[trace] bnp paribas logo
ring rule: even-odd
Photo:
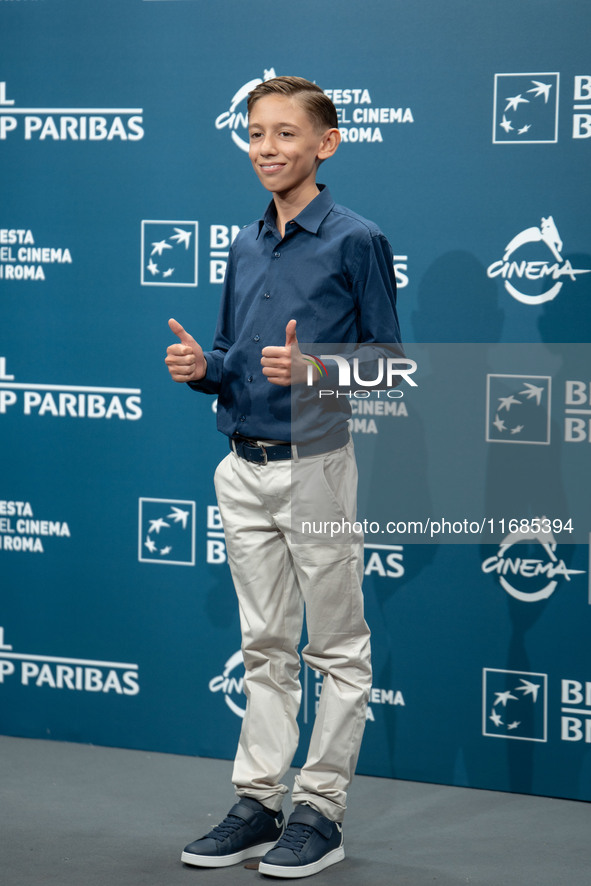
[[[188,221],[142,220],[141,231],[141,286],[197,287],[198,283],[198,221]]]
[[[537,444],[550,445],[551,423],[551,377],[533,375],[487,374],[486,409],[487,414],[486,441],[491,443]]]
[[[559,73],[545,73],[505,73],[495,74],[494,84],[493,133],[493,144],[515,144],[556,143],[558,139]]]
[[[547,742],[547,674],[488,668],[483,670],[483,683],[482,732],[484,736],[540,742]]]
[[[195,509],[196,505],[194,501],[151,498],[139,498],[138,538],[138,560],[144,563],[195,566]]]

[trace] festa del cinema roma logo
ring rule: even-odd
[[[539,226],[531,226],[516,234],[506,245],[502,259],[493,262],[487,269],[488,278],[502,277],[507,292],[518,301],[526,305],[538,305],[555,299],[561,290],[565,279],[576,282],[578,275],[589,273],[591,269],[575,269],[569,260],[562,257],[563,243],[552,216],[542,217]]]
[[[383,143],[385,134],[388,128],[402,124],[414,124],[413,110],[409,107],[376,106],[368,87],[361,85],[355,87],[323,90],[335,105],[342,141],[351,144]],[[258,77],[250,80],[240,87],[231,99],[228,109],[219,114],[215,121],[216,130],[229,130],[232,140],[236,146],[246,153],[249,149],[247,103],[248,94],[258,85],[277,76],[274,68],[264,70],[262,78]]]

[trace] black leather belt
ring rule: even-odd
[[[310,443],[304,443],[293,446],[287,443],[267,445],[254,439],[239,436],[235,436],[229,439],[230,448],[240,457],[252,463],[265,464],[270,461],[287,460],[292,459],[297,452],[298,457],[306,457],[326,453],[345,446],[349,441],[350,437],[348,428],[344,427],[338,431]]]

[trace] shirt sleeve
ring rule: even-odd
[[[392,251],[389,243],[383,234],[377,232],[370,235],[354,275],[353,284],[353,292],[358,314],[358,342],[400,343],[401,339],[396,307],[396,285]]]
[[[232,247],[229,253],[216,329],[211,350],[203,353],[207,363],[207,369],[205,377],[199,381],[189,382],[189,386],[194,390],[210,394],[219,394],[222,380],[225,356],[235,340],[235,301],[234,292],[235,264]]]

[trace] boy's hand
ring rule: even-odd
[[[286,326],[286,339],[285,346],[268,346],[263,348],[261,362],[263,373],[271,383],[283,386],[304,382],[307,377],[307,369],[308,365],[303,358],[300,351],[296,334],[296,320],[291,319]]]
[[[173,344],[167,348],[167,356],[165,360],[172,379],[177,382],[184,382],[197,381],[205,377],[207,366],[201,346],[184,329],[175,319],[169,319],[168,324],[172,332],[180,338],[180,344]]]

